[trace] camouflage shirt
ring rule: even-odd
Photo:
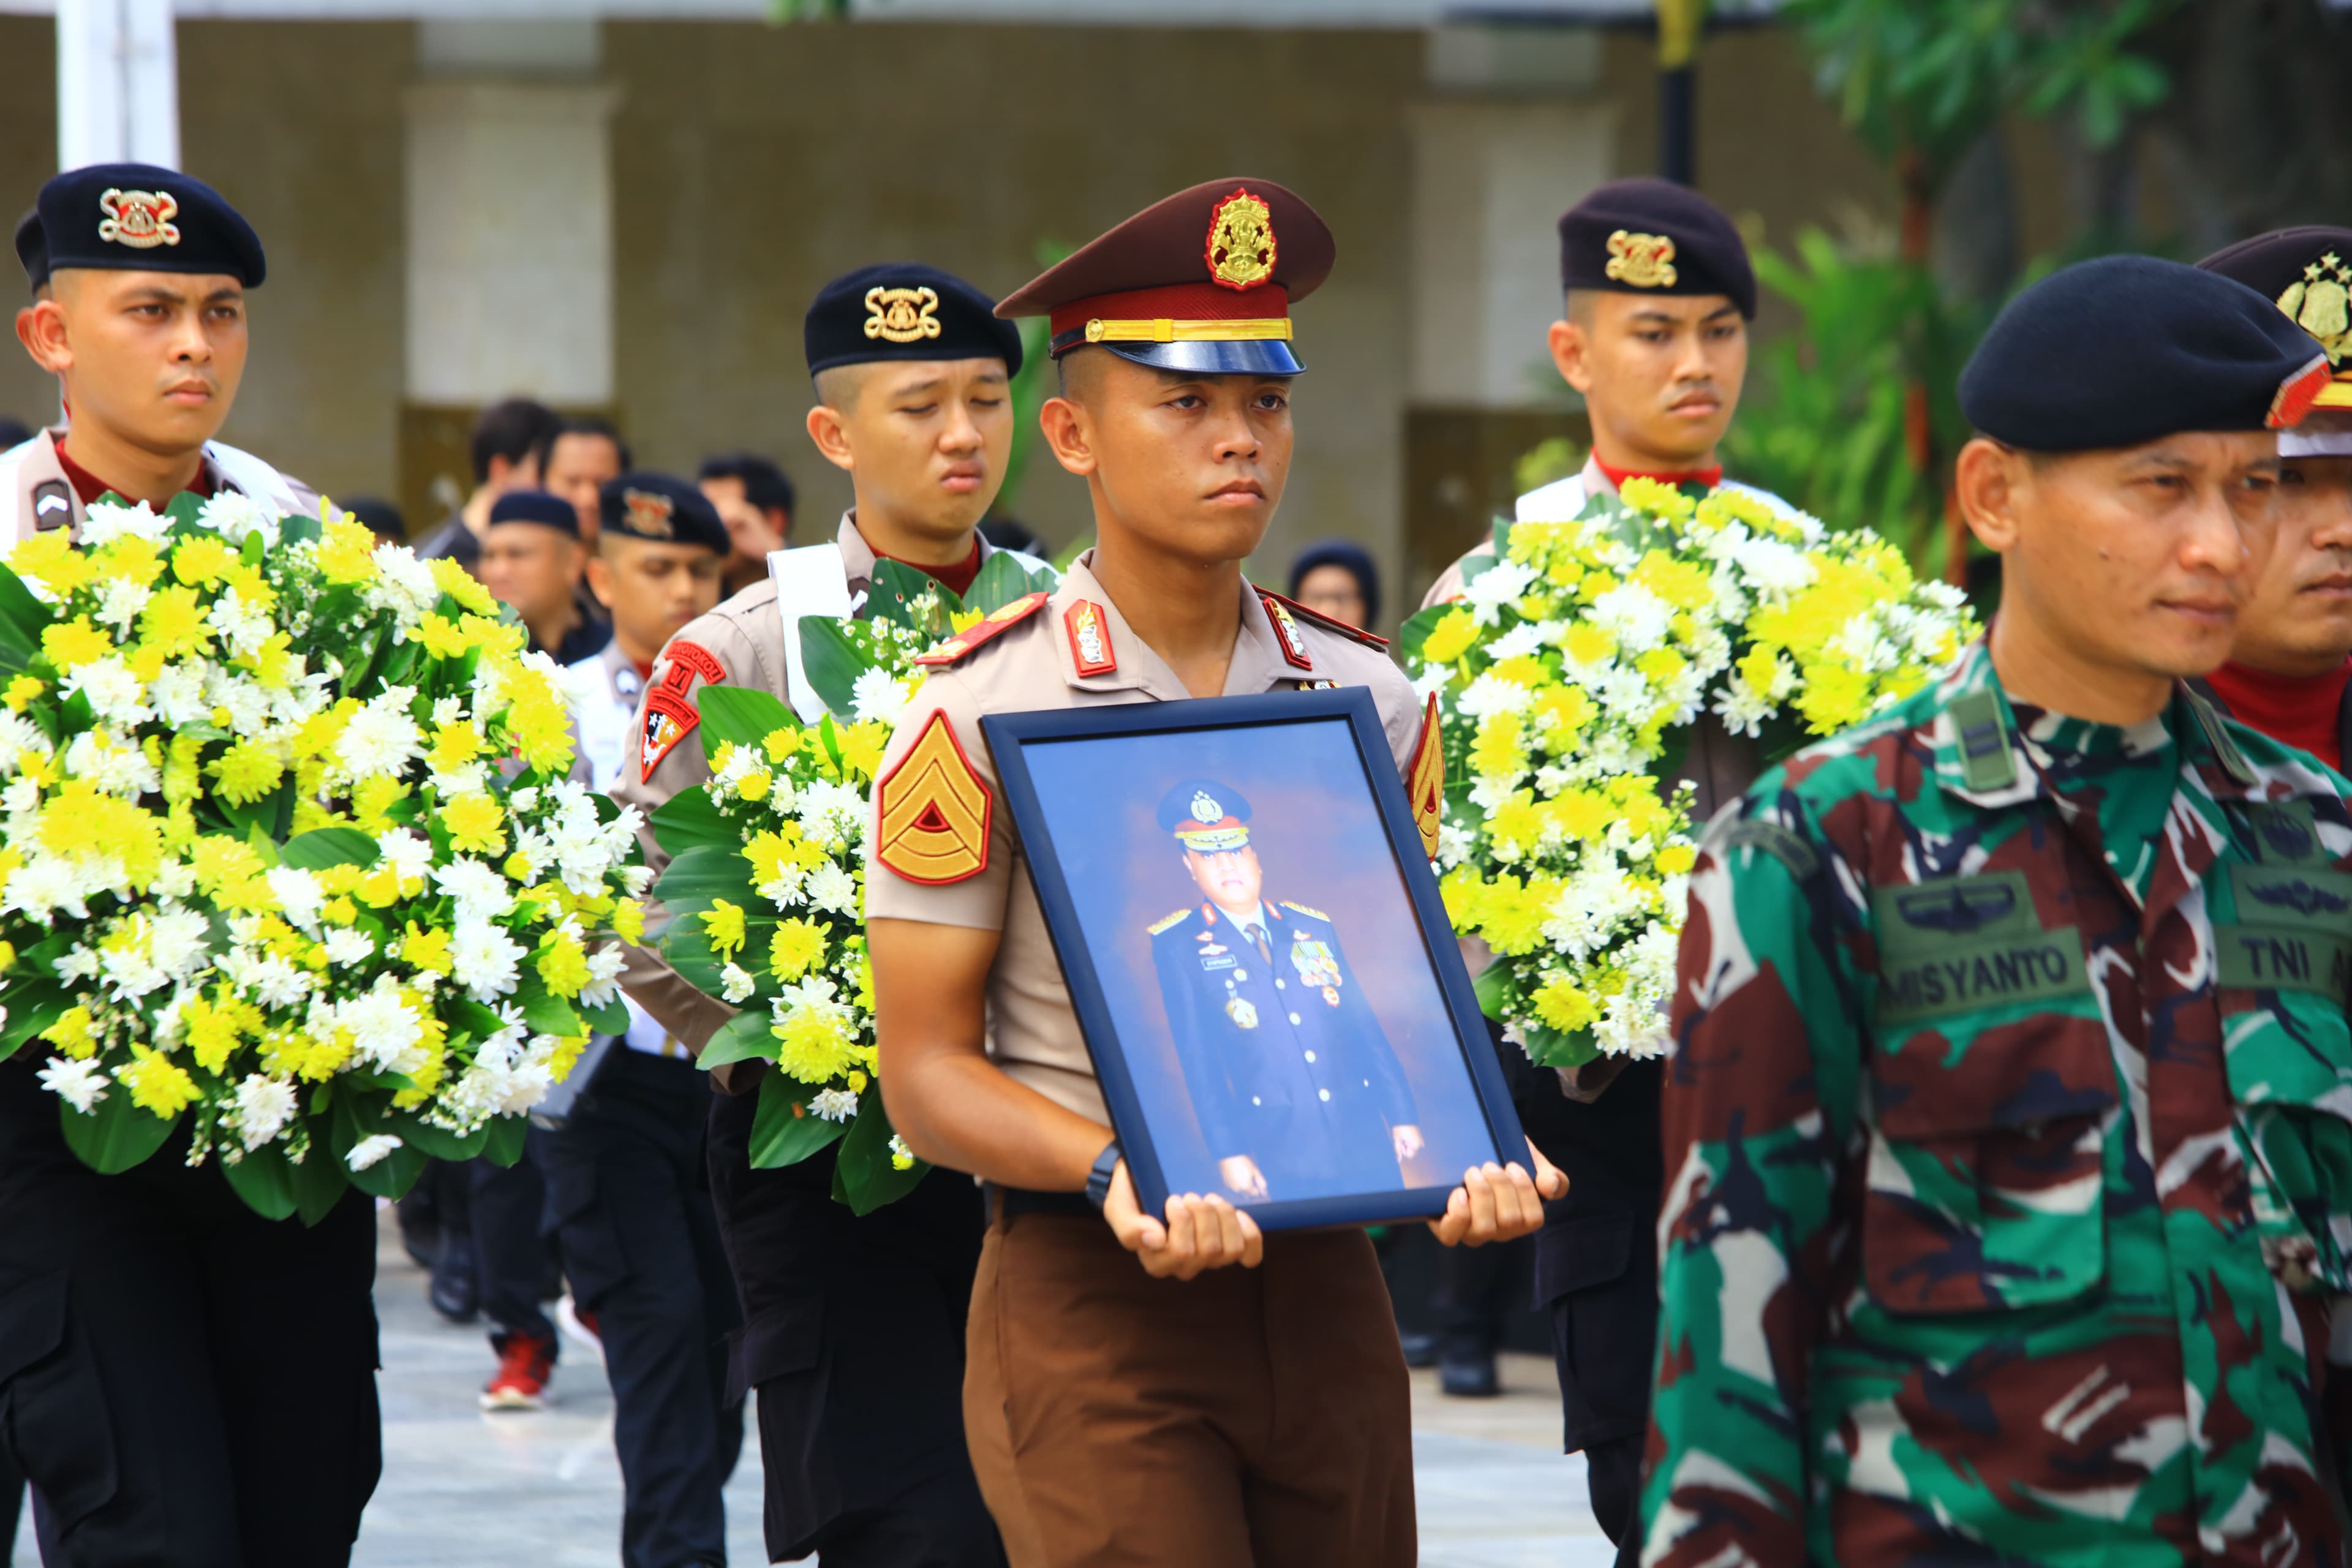
[[[1771,772],[1711,825],[1692,882],[1664,1101],[1661,1334],[1644,1497],[1645,1564],[2306,1564],[2343,1562],[2336,1441],[2327,1434],[2332,1300],[2352,1287],[2352,1047],[2345,1005],[2352,948],[2352,834],[2337,777],[2309,757],[2219,718],[2182,689],[2161,717],[2124,730],[2011,706],[1980,642],[1934,689]]]

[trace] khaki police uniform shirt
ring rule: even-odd
[[[58,459],[55,441],[66,433],[63,426],[37,433],[20,446],[0,452],[0,540],[11,543],[61,526],[79,527],[86,510]],[[203,468],[214,492],[228,491],[244,494],[274,508],[279,515],[317,516],[320,494],[247,453],[218,442],[207,442],[203,450]]]
[[[866,916],[1002,931],[1002,941],[988,980],[989,1055],[1008,1075],[1067,1109],[1108,1126],[1108,1117],[980,723],[982,714],[1187,699],[1191,695],[1167,663],[1135,636],[1090,571],[1091,551],[1072,567],[1045,607],[991,638],[950,667],[933,669],[898,725],[878,776],[885,776],[919,739],[934,712],[945,712],[964,754],[993,797],[985,867],[974,876],[945,886],[913,883],[868,858]],[[1420,736],[1423,710],[1407,680],[1383,650],[1295,617],[1307,668],[1286,658],[1279,632],[1257,594],[1243,584],[1240,626],[1223,695],[1235,696],[1336,685],[1370,688],[1400,774],[1405,773]],[[1102,675],[1080,676],[1065,627],[1065,612],[1083,599],[1098,606],[1117,668]]]
[[[666,644],[645,687],[647,699],[670,682],[680,647],[692,647],[716,664],[725,682],[768,693],[790,705],[783,631],[775,583],[765,577],[687,625]],[[672,1034],[697,1051],[736,1011],[689,984],[649,947],[632,948],[622,974],[623,990]],[[711,776],[700,736],[690,731],[676,737],[648,773],[645,768],[647,724],[656,718],[641,697],[616,785],[610,792],[618,802],[639,807],[647,816],[684,789],[698,786]],[[879,559],[858,531],[854,510],[845,513],[835,535],[852,602],[861,605]],[[646,861],[658,871],[668,865],[648,822],[638,834]],[[682,693],[689,703],[707,680],[689,668],[677,672]],[[984,560],[996,547],[981,542]]]

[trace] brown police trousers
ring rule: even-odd
[[[968,1325],[965,1421],[974,1468],[1014,1568],[1410,1568],[1417,1554],[1407,1377],[1389,1301],[1368,1237],[1355,1229],[1269,1235],[1260,1268],[1226,1267],[1187,1281],[1151,1279],[1097,1215],[1024,1214],[991,1224],[981,1258]]]

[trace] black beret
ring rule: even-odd
[[[2220,274],[2145,256],[2110,256],[2063,268],[2021,292],[2000,312],[1969,362],[1958,384],[1961,409],[1979,431],[2010,446],[2036,451],[2066,452],[2134,447],[2181,431],[2254,430],[2295,425],[2329,378],[2326,360],[2317,344],[2267,299]]]
[[[715,508],[696,486],[665,473],[635,470],[605,483],[598,491],[601,529],[609,535],[699,546],[723,556],[732,552],[731,539]]]
[[[1053,356],[1094,344],[1136,363],[1192,374],[1297,374],[1304,369],[1292,352],[1290,304],[1309,295],[1329,276],[1337,248],[1328,225],[1304,199],[1281,185],[1252,177],[1236,176],[1195,184],[1135,214],[1014,291],[997,309],[1005,317],[1046,315]]]
[[[885,361],[946,361],[993,357],[1004,360],[1008,374],[1018,374],[1023,358],[1019,331],[994,315],[995,302],[979,289],[939,268],[914,263],[867,266],[835,279],[820,289],[804,318],[804,350],[810,374],[856,363]]]
[[[37,289],[47,281],[51,271],[46,239],[40,222],[38,207],[26,209],[16,223],[14,233],[15,248],[26,271],[29,289]]]
[[[18,226],[16,251],[31,277],[44,249],[48,271],[79,268],[231,275],[249,288],[262,284],[267,271],[262,246],[251,226],[226,200],[202,181],[159,166],[135,163],[93,164],[58,174],[43,186],[36,202],[37,224]]]
[[[1248,842],[1247,823],[1251,816],[1251,805],[1239,792],[1214,781],[1195,778],[1181,781],[1167,791],[1158,807],[1157,819],[1161,829],[1173,833],[1188,847],[1208,853],[1240,847]]]
[[[1654,177],[1635,177],[1601,184],[1559,219],[1563,284],[1568,289],[1690,296],[1722,295],[1731,300],[1744,318],[1753,320],[1757,305],[1757,283],[1745,243],[1729,219],[1709,201],[1686,187]]]
[[[555,529],[576,539],[580,536],[579,513],[571,502],[548,491],[519,490],[501,495],[493,504],[488,521],[491,527],[510,523],[527,523]]]
[[[2206,258],[2198,267],[2243,283],[2269,300],[2313,337],[2327,355],[2336,377],[2315,401],[2314,407],[2352,409],[2352,229],[2322,226],[2304,226],[2255,236]]]

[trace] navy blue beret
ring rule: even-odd
[[[92,164],[58,174],[43,185],[36,204],[37,223],[18,227],[15,241],[18,257],[37,286],[37,273],[78,268],[230,275],[250,289],[263,283],[267,263],[258,237],[244,217],[205,183],[168,169],[140,163]]]
[[[1004,360],[1008,375],[1018,373],[1024,358],[1018,328],[994,316],[995,301],[972,285],[938,268],[912,262],[866,267],[835,279],[820,289],[804,318],[804,350],[810,373],[877,361],[946,361],[993,357]]]
[[[571,502],[548,491],[519,490],[501,495],[494,503],[488,521],[490,527],[509,523],[529,523],[555,529],[577,539],[580,535],[579,513]]]
[[[2135,447],[2181,431],[2226,431],[2288,427],[2300,420],[2329,379],[2327,361],[2316,342],[2261,294],[2221,274],[2146,256],[2110,256],[2063,268],[2021,293],[1998,316],[1961,374],[1958,390],[1962,411],[1979,432],[2011,447],[2051,453]]]
[[[715,508],[697,486],[664,473],[634,470],[606,483],[598,491],[601,530],[611,535],[699,546],[724,556],[731,552],[731,539]]]
[[[47,281],[50,272],[46,238],[40,222],[38,208],[29,208],[17,221],[14,233],[15,248],[26,273],[28,287],[36,290]]]
[[[1689,188],[1655,177],[1634,177],[1601,184],[1565,213],[1559,221],[1563,283],[1567,289],[1689,296],[1722,295],[1731,300],[1744,318],[1753,320],[1757,306],[1757,282],[1745,243],[1729,219],[1711,203]]]
[[[1174,834],[1186,847],[1208,853],[1240,847],[1248,842],[1247,823],[1252,814],[1248,801],[1236,790],[1214,781],[1195,778],[1180,782],[1168,791],[1158,806],[1157,818],[1160,828]]]

